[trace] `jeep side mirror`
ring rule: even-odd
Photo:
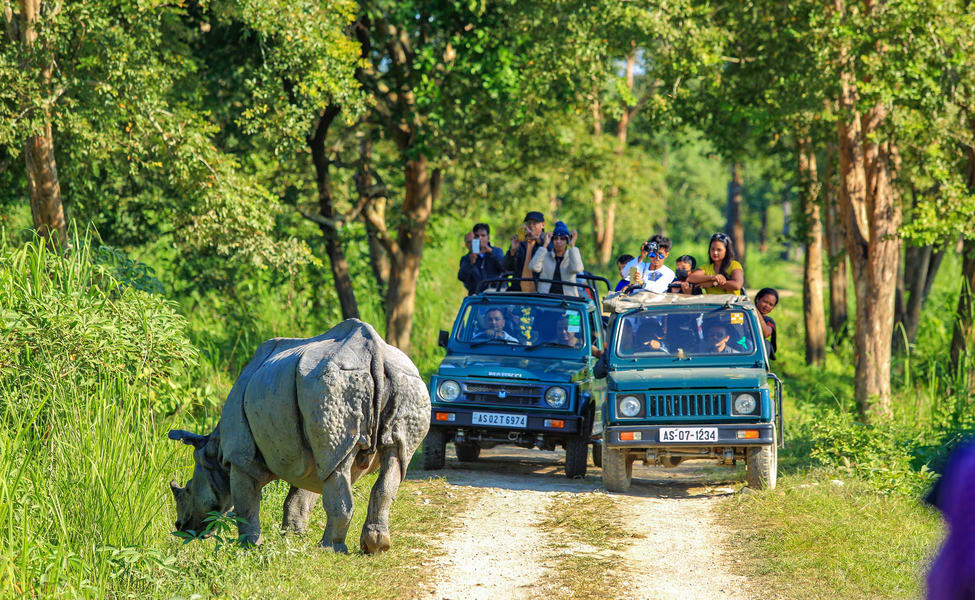
[[[449,339],[449,332],[445,330],[439,330],[438,345],[443,348],[447,347]]]

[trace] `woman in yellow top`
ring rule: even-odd
[[[716,233],[711,237],[709,251],[710,262],[688,274],[687,281],[698,285],[705,294],[729,294],[740,295],[744,280],[743,269],[741,265],[735,258],[735,253],[731,239],[725,233]]]

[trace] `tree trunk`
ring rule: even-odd
[[[761,217],[760,238],[760,252],[765,253],[768,249],[768,206],[766,203],[762,209]]]
[[[963,260],[961,289],[955,319],[951,348],[951,366],[956,377],[964,377],[967,368],[968,382],[969,386],[975,385],[975,369],[973,365],[972,356],[975,351],[975,239],[969,238],[963,242],[962,254]],[[975,149],[970,146],[967,149],[967,168],[966,179],[968,191],[975,192]],[[970,118],[968,122],[971,131],[975,133],[975,118]]]
[[[441,178],[440,168],[430,172],[427,157],[419,156],[406,160],[404,167],[405,183],[405,195],[402,214],[406,217],[399,226],[395,252],[390,252],[391,268],[386,303],[386,340],[406,353],[409,349],[415,303],[416,288],[425,238],[425,230],[432,212],[433,205],[439,193]]]
[[[788,188],[784,188],[782,193],[783,197],[782,201],[783,211],[783,227],[782,231],[783,241],[783,249],[779,257],[786,262],[792,259],[792,234],[791,230],[792,210],[792,206],[791,199]]]
[[[970,384],[975,383],[975,365],[971,359],[975,350],[975,240],[966,238],[963,248],[962,282],[951,344],[951,363],[953,371],[957,377],[965,376],[966,370]]]
[[[944,255],[943,251],[935,251],[933,246],[908,246],[904,253],[904,265],[899,278],[895,303],[895,326],[893,336],[893,346],[897,351],[905,348],[904,342],[913,343],[916,339],[922,309]]]
[[[371,194],[371,188],[373,184],[371,166],[371,141],[368,136],[364,136],[360,144],[360,172],[356,175],[359,179],[358,186],[360,196],[359,200],[363,205],[363,213],[369,213],[365,219],[365,223],[370,257],[370,263],[380,296],[385,304],[387,287],[390,275],[390,258],[380,238],[380,232],[372,223],[379,222],[385,223],[388,199],[385,194],[375,194],[365,200],[361,194]]]
[[[896,233],[901,221],[900,205],[891,186],[893,150],[889,142],[875,142],[869,136],[879,130],[886,117],[886,107],[878,103],[866,114],[861,116],[858,106],[858,94],[853,73],[847,70],[841,73],[840,115],[838,121],[838,144],[840,152],[844,228],[847,248],[853,272],[856,301],[855,368],[855,396],[859,413],[866,421],[878,416],[888,417],[891,413],[890,361],[894,314],[894,302],[900,243]]]
[[[67,229],[55,157],[53,131],[49,109],[45,107],[40,113],[39,131],[27,138],[24,148],[27,182],[33,223],[39,234],[50,242],[64,244],[67,239]],[[25,54],[29,54],[38,37],[36,25],[40,17],[42,0],[20,0],[21,27],[20,34]],[[41,66],[38,76],[42,89],[50,88],[53,69],[52,63],[48,61]]]
[[[318,192],[319,208],[321,215],[327,219],[334,219],[336,215],[330,173],[330,162],[325,145],[328,129],[340,111],[340,107],[331,104],[320,116],[313,135],[308,140],[316,173],[316,181]],[[339,298],[343,319],[360,318],[348,265],[338,232],[332,225],[319,224],[323,235],[333,277],[333,283]]]
[[[725,231],[733,240],[738,261],[745,267],[745,234],[741,214],[743,182],[742,164],[734,162],[731,169],[731,175],[728,188],[726,216],[727,218]]]
[[[826,159],[827,160],[824,193],[825,221],[825,234],[828,262],[830,306],[829,326],[835,341],[845,337],[848,317],[848,271],[844,241],[844,235],[837,188],[835,179],[836,153],[835,143],[830,143],[827,148]]]
[[[612,251],[615,228],[615,197],[611,196],[608,203],[605,198],[604,190],[597,184],[593,190],[593,219],[597,258],[603,266],[608,265],[612,257]],[[603,134],[601,107],[597,96],[592,106],[594,136],[598,138]]]
[[[822,254],[823,250],[823,237],[818,198],[820,185],[818,178],[816,157],[808,137],[799,136],[798,163],[805,249],[803,295],[805,333],[806,363],[810,365],[822,365],[825,360],[826,337],[823,290]]]

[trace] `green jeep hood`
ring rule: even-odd
[[[767,382],[765,369],[744,367],[698,368],[681,367],[683,368],[651,368],[611,371],[608,375],[608,385],[610,390],[641,390],[664,389],[760,388],[765,387]]]
[[[590,371],[588,363],[581,360],[572,361],[541,357],[466,355],[454,355],[445,357],[441,363],[438,373],[439,377],[472,377],[507,378],[556,382],[568,382],[583,379],[589,376]]]

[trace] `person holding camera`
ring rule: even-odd
[[[543,239],[545,223],[544,215],[538,211],[531,211],[526,214],[523,224],[525,240],[521,240],[518,235],[512,237],[510,246],[504,262],[504,269],[515,278],[538,278],[530,269],[531,260],[539,250],[545,246]],[[535,291],[534,283],[517,281],[510,284],[509,291]]]
[[[490,227],[483,223],[477,223],[465,237],[465,243],[469,252],[461,257],[457,277],[465,286],[469,295],[477,294],[480,285],[483,281],[502,277],[504,273],[504,254],[502,249],[490,245]]]
[[[539,278],[553,280],[558,283],[537,282],[538,292],[571,296],[579,296],[579,288],[573,285],[563,287],[562,282],[576,283],[576,276],[585,269],[578,249],[575,245],[578,234],[577,230],[570,232],[567,226],[559,220],[551,234],[544,235],[542,246],[547,246],[550,240],[552,249],[535,254],[530,266]]]
[[[640,256],[629,262],[624,268],[622,274],[630,282],[625,289],[630,292],[640,288],[658,293],[667,293],[670,284],[675,278],[675,272],[665,265],[664,262],[672,246],[671,240],[667,237],[656,233],[641,248]]]

